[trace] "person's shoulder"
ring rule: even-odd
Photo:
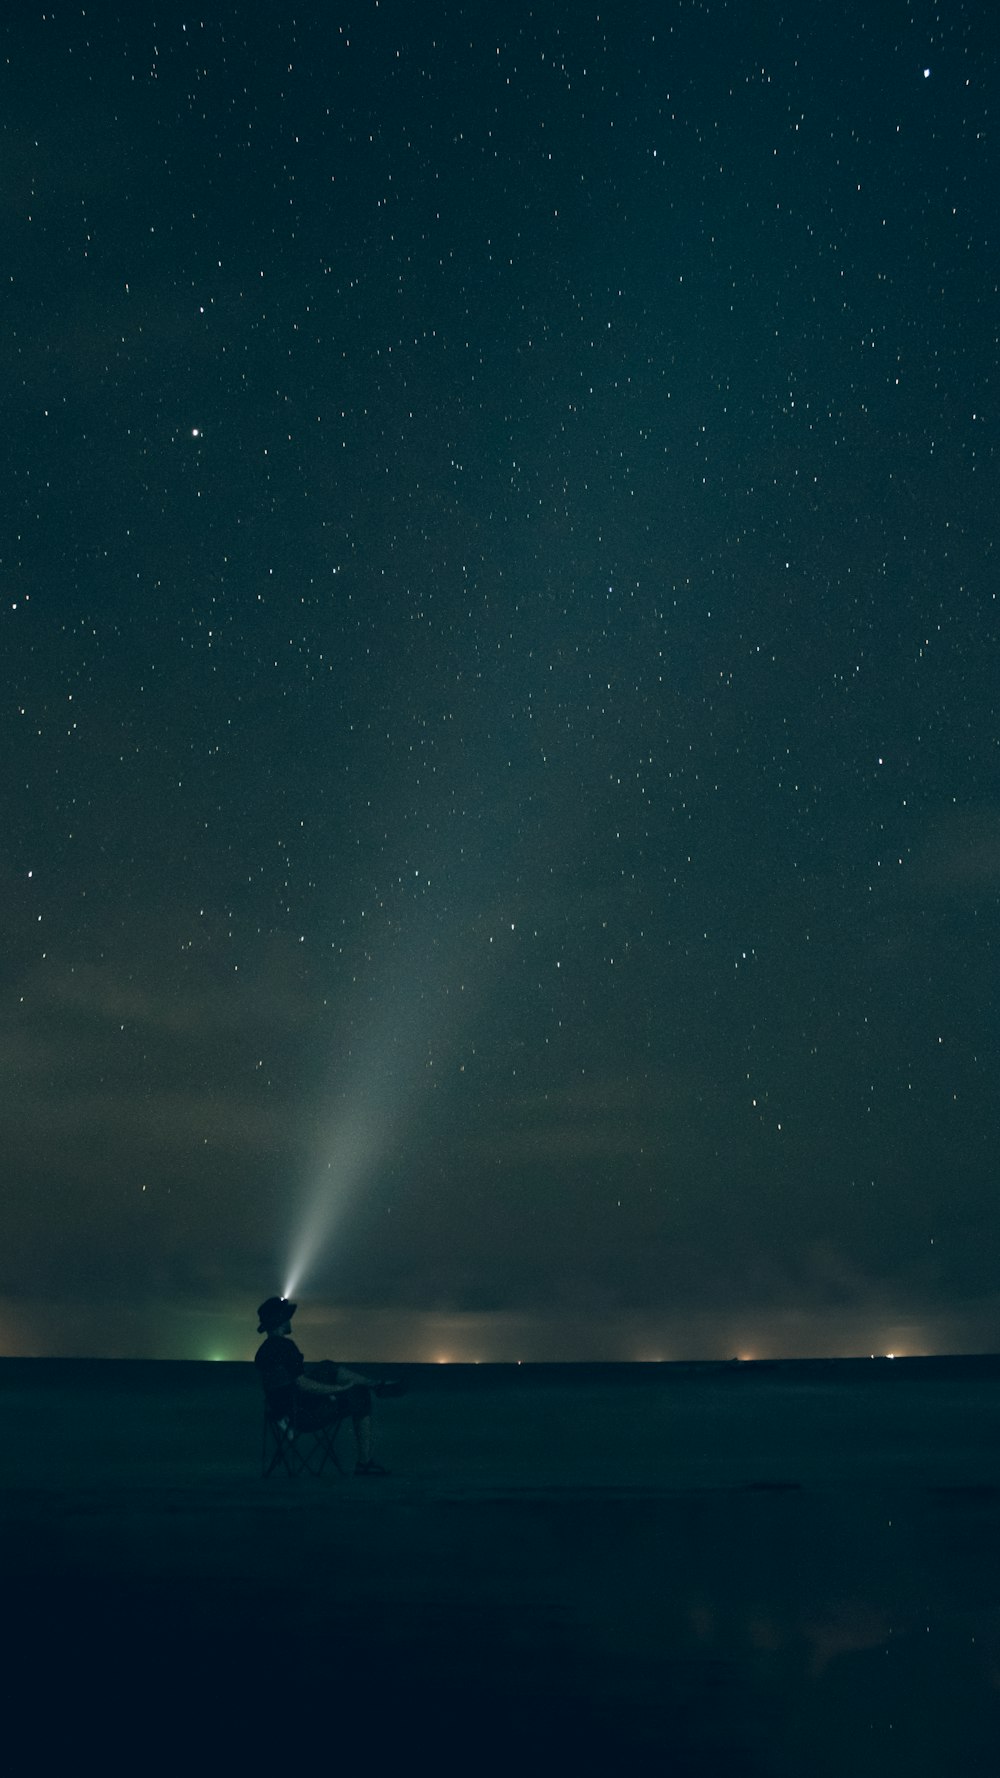
[[[304,1362],[302,1353],[290,1337],[273,1335],[265,1340],[255,1355],[255,1362],[266,1366],[277,1365],[286,1367]]]
[[[263,1342],[255,1353],[254,1363],[268,1365],[281,1361],[288,1342],[270,1335]]]

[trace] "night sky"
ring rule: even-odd
[[[998,32],[994,6],[954,0],[662,0],[662,4],[235,4],[199,8],[15,5],[0,26],[4,443],[2,547],[3,921],[0,1351],[247,1357],[264,1295],[292,1289],[305,1350],[358,1358],[612,1358],[996,1349],[998,1330],[997,1106],[1000,795],[997,634]]]

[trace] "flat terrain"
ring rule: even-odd
[[[690,1778],[997,1778],[1000,1752],[1000,1362],[801,1366],[403,1367],[407,1396],[379,1405],[379,1455],[393,1472],[387,1479],[259,1477],[260,1400],[250,1366],[0,1360],[0,1525],[5,1614],[14,1642],[5,1745],[51,1763],[97,1756],[105,1769],[265,1769],[272,1756],[358,1771],[617,1772],[636,1766]]]

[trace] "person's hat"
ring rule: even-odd
[[[259,1321],[258,1333],[269,1333],[290,1319],[295,1312],[297,1305],[282,1297],[272,1296],[259,1306],[257,1313]]]

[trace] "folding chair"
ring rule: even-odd
[[[294,1406],[291,1415],[275,1415],[264,1403],[261,1472],[263,1479],[268,1479],[280,1465],[293,1480],[304,1473],[321,1476],[330,1461],[341,1476],[345,1473],[337,1456],[336,1444],[344,1419],[339,1418],[314,1426],[299,1426]]]

